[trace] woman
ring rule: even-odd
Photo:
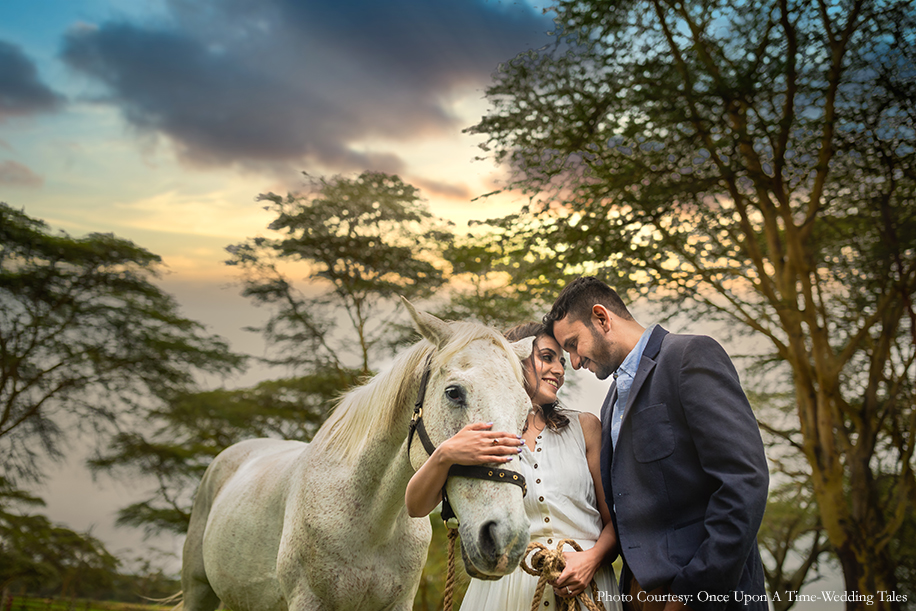
[[[472,423],[442,443],[408,483],[405,498],[408,511],[413,518],[428,515],[440,501],[448,470],[452,464],[487,464],[508,462],[518,455],[521,462],[520,469],[528,484],[525,506],[530,522],[531,541],[538,541],[553,550],[561,539],[574,539],[583,548],[583,552],[565,551],[566,566],[563,572],[545,593],[543,607],[549,609],[556,606],[555,596],[569,597],[583,593],[594,576],[607,611],[619,611],[621,606],[612,568],[609,563],[616,555],[616,537],[604,497],[599,468],[601,429],[599,420],[591,414],[558,409],[557,392],[564,382],[564,361],[561,348],[542,324],[532,322],[516,326],[504,334],[510,342],[535,335],[532,355],[524,363],[525,384],[533,405],[521,435],[492,431],[489,423]],[[497,581],[472,580],[461,606],[462,611],[529,610],[538,580],[520,569]]]

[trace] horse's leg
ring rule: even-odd
[[[208,469],[200,483],[192,509],[187,535],[183,549],[182,560],[181,581],[183,598],[181,611],[212,611],[219,606],[220,600],[209,584],[204,566],[203,549],[203,538],[211,505],[211,491],[208,486],[210,471]]]
[[[288,602],[288,611],[334,611],[329,607],[309,590],[305,589],[297,589],[296,593],[289,597]]]

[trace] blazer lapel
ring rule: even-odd
[[[602,426],[602,436],[600,450],[600,468],[605,497],[608,507],[613,507],[612,501],[613,497],[611,487],[610,468],[613,458],[613,450],[611,438],[611,422],[613,410],[613,405],[617,395],[616,390],[616,384],[612,384],[607,394],[601,409],[600,415]]]
[[[623,420],[626,420],[640,390],[649,375],[656,365],[656,358],[660,350],[662,342],[668,331],[657,325],[650,336],[642,355],[641,359],[627,398],[627,402],[623,414]]]

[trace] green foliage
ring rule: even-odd
[[[466,320],[475,320],[498,328],[505,329],[528,320],[540,319],[540,313],[546,310],[547,302],[551,297],[538,290],[537,275],[527,260],[514,260],[507,255],[507,248],[503,241],[489,234],[481,235],[470,234],[461,240],[457,240],[445,250],[444,256],[452,265],[450,301],[445,307],[432,313],[445,319]]]
[[[0,593],[13,585],[35,591],[42,589],[58,591],[65,596],[75,594],[79,589],[102,588],[110,585],[119,562],[105,549],[103,544],[88,533],[81,534],[53,523],[44,516],[15,511],[15,507],[43,505],[42,501],[15,488],[9,480],[0,478]]]
[[[369,374],[371,361],[385,345],[389,329],[385,307],[393,308],[399,295],[412,299],[427,298],[446,281],[437,254],[450,237],[445,223],[433,217],[421,202],[418,190],[394,175],[368,171],[353,179],[343,176],[314,179],[305,194],[289,193],[285,198],[271,193],[260,196],[278,216],[268,228],[283,235],[276,239],[257,237],[227,248],[232,257],[227,263],[241,269],[244,294],[260,304],[270,305],[274,312],[267,324],[259,329],[281,355],[276,361],[294,367],[320,368],[354,366]],[[308,277],[311,285],[298,290],[289,278],[294,271]],[[343,319],[349,324],[343,333],[334,334]],[[348,331],[355,332],[356,342],[346,336]]]
[[[160,257],[110,234],[91,234],[83,238],[73,238],[64,233],[52,234],[43,223],[0,202],[0,453],[5,457],[0,465],[0,476],[39,479],[38,459],[43,455],[60,458],[64,428],[102,429],[127,413],[138,414],[193,387],[195,372],[225,373],[242,365],[242,358],[231,353],[221,339],[205,334],[202,325],[180,316],[176,301],[153,284]]]
[[[487,94],[493,108],[470,132],[488,136],[485,148],[514,172],[508,186],[530,194],[530,207],[495,223],[512,259],[553,261],[557,268],[543,267],[545,282],[561,284],[569,273],[599,273],[633,300],[646,295],[672,313],[764,338],[790,383],[796,422],[773,425],[771,431],[794,440],[806,461],[822,524],[843,566],[848,589],[869,592],[898,587],[894,545],[914,503],[916,372],[916,163],[916,13],[906,0],[830,0],[815,3],[640,0],[631,2],[561,1],[556,5],[557,43],[519,56],[502,66]]]
[[[831,548],[820,520],[809,480],[786,482],[771,490],[764,519],[758,534],[758,542],[763,552],[770,556],[764,568],[768,592],[780,592],[781,600],[773,603],[775,611],[784,611],[794,605],[794,601],[782,593],[797,592],[805,585],[813,582],[822,577],[822,567]]]
[[[448,544],[447,533],[444,523],[438,514],[431,514],[430,518],[433,530],[427,561],[422,574],[418,591],[413,604],[413,611],[443,611],[444,594],[447,574],[447,548]],[[465,571],[459,547],[460,543],[456,541],[455,555],[456,571],[456,581],[453,597],[453,601],[455,608],[459,607],[469,585],[471,579]]]
[[[136,430],[119,434],[109,449],[90,461],[90,467],[116,474],[135,473],[155,476],[158,485],[151,497],[119,510],[118,524],[143,528],[148,535],[162,531],[185,534],[189,521],[193,493],[208,465],[219,452],[233,444],[248,438],[269,437],[309,441],[330,412],[337,397],[357,380],[357,372],[332,369],[303,377],[266,381],[247,389],[207,391],[183,395],[164,408],[151,413],[157,426],[152,431]]]

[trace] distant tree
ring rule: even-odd
[[[515,171],[508,185],[531,195],[530,208],[503,221],[521,258],[544,251],[567,272],[600,272],[632,299],[643,294],[693,319],[725,324],[763,339],[791,377],[796,428],[824,531],[839,559],[848,590],[876,596],[875,608],[900,609],[900,602],[879,599],[878,591],[900,591],[897,542],[916,506],[916,310],[916,37],[916,12],[907,0],[849,0],[730,2],[723,0],[562,0],[556,7],[559,36],[555,45],[526,53],[503,65],[487,94],[493,108],[470,132],[487,135],[486,148]]]
[[[149,534],[165,531],[186,533],[194,491],[213,457],[227,447],[246,438],[271,437],[309,441],[343,392],[367,375],[392,344],[394,309],[399,295],[414,299],[428,297],[446,281],[440,252],[451,236],[446,225],[432,216],[421,203],[418,191],[395,176],[366,171],[358,177],[312,178],[307,193],[259,196],[278,217],[268,228],[282,237],[256,237],[227,248],[232,257],[227,263],[241,270],[242,293],[273,312],[265,325],[251,330],[263,333],[272,355],[266,362],[287,367],[298,376],[263,382],[249,389],[222,390],[181,395],[155,413],[157,425],[152,431],[131,431],[118,436],[114,445],[90,463],[97,469],[155,476],[159,485],[150,497],[120,510],[119,523],[143,528]]]
[[[199,392],[178,397],[169,405],[151,413],[151,431],[136,430],[118,434],[110,448],[89,461],[95,471],[104,471],[116,476],[140,474],[158,483],[149,497],[119,510],[118,524],[141,528],[149,535],[164,532],[184,534],[187,530],[194,493],[206,468],[218,453],[233,444],[248,438],[269,437],[309,441],[330,412],[341,388],[347,388],[356,382],[357,372],[332,369],[296,378],[265,381],[250,388]]]
[[[0,592],[5,596],[11,586],[16,585],[29,591],[58,594],[63,597],[75,596],[88,589],[109,586],[120,562],[108,552],[100,541],[88,533],[81,534],[53,523],[45,516],[17,511],[16,506],[43,506],[42,501],[17,489],[7,480],[0,478]]]
[[[285,197],[270,193],[259,196],[278,217],[269,226],[280,238],[257,237],[226,248],[232,256],[227,263],[240,269],[244,295],[273,310],[271,317],[259,330],[279,356],[272,361],[292,367],[322,370],[331,367],[370,373],[374,360],[385,354],[398,295],[417,300],[429,297],[446,282],[440,252],[452,235],[446,223],[432,216],[420,199],[419,190],[393,175],[367,171],[355,178],[340,176],[312,179],[305,193],[290,193]],[[304,277],[306,282],[294,283],[292,276]]]
[[[518,323],[530,320],[539,320],[546,310],[546,304],[542,294],[531,290],[526,280],[531,277],[530,266],[507,256],[505,246],[499,238],[490,233],[480,234],[471,234],[450,244],[442,255],[452,266],[448,294],[449,300],[442,308],[429,310],[441,318],[455,320],[472,319],[503,330]]]
[[[244,359],[231,353],[223,341],[206,333],[200,324],[181,316],[175,300],[154,285],[160,257],[112,234],[93,234],[77,239],[63,233],[51,234],[46,224],[0,202],[0,457],[0,474],[8,478],[40,478],[39,460],[43,455],[59,459],[65,430],[110,430],[115,425],[130,426],[126,415],[138,416],[194,387],[195,372],[225,373],[239,367]]]

